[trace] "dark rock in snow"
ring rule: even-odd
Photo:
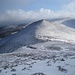
[[[46,75],[43,73],[33,73],[35,74],[30,74],[33,75]]]

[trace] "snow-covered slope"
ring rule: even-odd
[[[11,52],[17,49],[26,45],[29,45],[41,42],[42,41],[55,40],[67,42],[71,42],[75,43],[75,29],[74,29],[67,27],[64,25],[54,22],[49,22],[45,20],[40,20],[36,22],[34,22],[30,24],[24,29],[18,33],[14,35],[4,43],[0,45],[0,53]],[[0,42],[2,43],[3,41],[2,39]]]
[[[2,54],[0,54],[0,75],[51,75],[75,75],[75,44],[71,44],[74,43],[75,43],[74,36],[75,38],[75,29],[70,28],[65,26],[66,25],[60,24],[65,20],[61,20],[59,21],[49,22],[45,20],[39,20],[41,21],[34,22],[30,24],[21,31],[20,32],[13,35],[8,36],[0,41],[0,53],[4,53]],[[8,52],[12,52],[13,53],[8,53]],[[67,43],[68,42],[70,43]]]
[[[60,40],[67,41],[72,41],[70,42],[75,41],[74,37],[75,39],[75,29],[74,29],[67,27],[64,25],[57,23],[53,22],[51,23],[47,21],[43,20],[41,24],[39,25],[38,26],[35,33],[35,37],[39,39],[46,40],[51,40],[51,39],[55,40],[59,40],[60,42]]]
[[[49,41],[47,42],[40,43],[33,45],[31,45],[26,47],[26,46],[21,48],[15,52],[12,53],[0,54],[0,75],[75,75],[75,45],[67,43],[59,42]]]

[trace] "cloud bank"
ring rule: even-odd
[[[63,5],[63,6],[60,11],[56,11],[56,12],[52,10],[48,9],[41,8],[40,10],[34,11],[29,11],[27,12],[21,9],[17,10],[7,10],[4,14],[0,14],[0,22],[8,21],[6,22],[13,21],[32,21],[42,19],[50,19],[57,18],[70,17],[75,18],[75,1],[74,1],[72,2],[71,2],[66,5],[67,4]]]

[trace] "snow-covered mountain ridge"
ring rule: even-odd
[[[24,29],[17,33],[6,37],[1,40],[0,41],[0,53],[4,53],[2,54],[0,54],[0,75],[51,75],[49,74],[56,75],[75,75],[75,44],[74,45],[75,41],[74,39],[75,35],[75,29],[68,27],[62,24],[63,21],[67,21],[65,20],[59,20],[52,22],[51,22],[44,20],[41,20],[31,23],[24,28]]]
[[[38,25],[37,26],[36,33],[35,31],[35,36],[37,39],[48,40],[53,40],[51,39],[56,40],[63,41],[61,40],[66,41],[75,42],[75,38],[74,40],[75,36],[75,29],[73,29],[64,25],[54,22],[51,22],[51,23],[45,20],[41,20],[43,21]]]
[[[72,43],[75,43],[75,29],[71,28],[57,22],[49,22],[45,20],[40,20],[35,22],[34,22],[25,27],[26,28],[22,30],[18,33],[12,36],[10,37],[12,38],[8,37],[7,37],[0,41],[0,53],[14,52],[13,51],[24,46],[38,43],[42,41],[52,41],[50,40],[60,41]]]

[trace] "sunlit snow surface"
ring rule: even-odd
[[[35,75],[33,74],[38,75],[34,73],[42,73],[46,75],[75,75],[75,45],[73,44],[63,42],[51,41],[47,41],[49,42],[40,43],[33,45],[26,46],[19,49],[12,53],[2,54],[0,56],[1,60],[0,58],[0,75],[15,75],[13,74],[20,75]],[[11,71],[14,70],[16,71]]]
[[[0,54],[0,75],[75,75],[75,29],[74,29],[67,27],[66,26],[61,24],[64,20],[63,20],[52,22],[51,23],[44,20],[42,20],[32,23],[29,25],[24,29],[18,33],[17,33],[13,35],[8,36],[0,41],[0,53],[4,53],[5,54]],[[11,53],[8,53],[9,52]]]
[[[42,41],[51,41],[49,40],[62,41],[71,43],[75,43],[75,29],[68,27],[62,24],[61,25],[62,19],[61,21],[49,22],[45,20],[39,20],[41,21],[37,21],[30,24],[25,27],[26,28],[20,31],[20,32],[13,35],[8,36],[1,40],[0,43],[0,53],[6,53],[15,51],[17,49],[22,47],[26,45],[29,45],[38,43]]]

